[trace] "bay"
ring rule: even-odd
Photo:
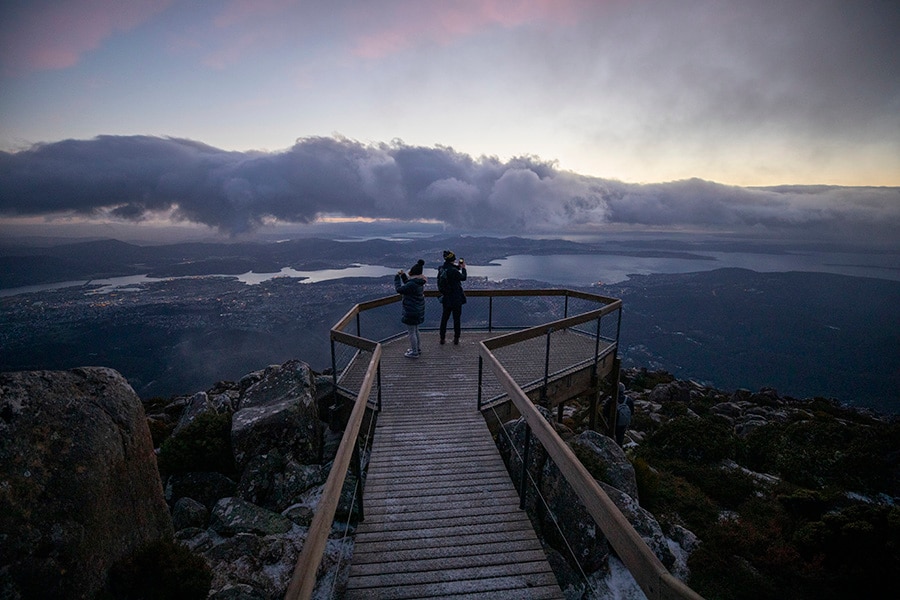
[[[630,275],[673,274],[706,271],[722,268],[743,268],[759,272],[807,271],[900,281],[900,255],[893,253],[851,253],[847,252],[767,253],[706,251],[692,253],[698,258],[639,256],[611,254],[586,254],[512,255],[484,265],[468,265],[468,276],[497,282],[512,279],[534,280],[561,286],[581,287],[596,284],[614,284],[627,280]],[[304,284],[347,278],[381,278],[395,275],[398,267],[364,264],[356,264],[346,268],[300,271],[286,266],[277,272],[265,273],[248,272],[240,275],[212,274],[204,277],[232,277],[250,286],[278,277],[299,278]],[[112,290],[139,292],[141,285],[176,278],[152,278],[146,274],[102,279],[61,282],[0,290],[0,297],[78,286],[86,287],[86,293],[101,294]],[[436,268],[425,268],[425,276],[436,278]]]

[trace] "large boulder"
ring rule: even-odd
[[[9,598],[92,598],[104,584],[110,566],[156,540],[172,537],[173,528],[160,480],[149,430],[141,402],[124,378],[114,370],[103,368],[82,368],[59,372],[37,371],[0,374],[0,590]]]
[[[597,470],[603,474],[599,478],[637,500],[638,492],[635,470],[622,449],[613,439],[594,431],[589,430],[583,432],[569,444],[583,462],[591,471],[591,466],[597,466]]]
[[[314,376],[308,365],[298,360],[293,360],[281,365],[267,368],[256,383],[252,384],[242,395],[239,407],[232,420],[232,445],[236,462],[241,470],[255,457],[277,450],[285,460],[293,460],[301,464],[312,464],[321,462],[322,440],[322,424],[319,418],[315,394],[315,383]]]

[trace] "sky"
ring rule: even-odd
[[[309,222],[327,216],[431,219],[466,228],[501,228],[512,231],[603,226],[752,229],[886,236],[900,221],[900,15],[896,0],[391,0],[376,1],[201,0],[17,0],[0,6],[0,219],[70,218],[190,222],[238,235],[277,222]]]

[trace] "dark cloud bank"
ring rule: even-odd
[[[605,227],[670,228],[685,230],[753,232],[769,235],[849,241],[895,243],[900,226],[900,188],[809,186],[741,188],[694,179],[660,184],[632,184],[589,177],[556,169],[554,164],[530,156],[503,161],[489,157],[474,158],[444,147],[424,148],[399,143],[368,145],[342,138],[306,138],[280,153],[229,152],[189,140],[140,136],[104,136],[89,140],[70,140],[40,145],[17,153],[0,153],[0,217],[72,214],[137,221],[168,212],[176,219],[208,225],[233,234],[251,231],[270,221],[307,223],[324,214],[375,218],[437,220],[463,230],[503,233],[538,233],[600,230]]]

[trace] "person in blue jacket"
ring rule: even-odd
[[[419,259],[415,265],[409,269],[409,276],[402,270],[398,271],[394,280],[396,290],[402,297],[402,313],[401,322],[407,325],[409,338],[410,348],[406,351],[405,356],[411,358],[417,358],[420,354],[420,341],[418,327],[425,320],[425,303],[424,288],[426,279],[423,273],[424,260]]]
[[[466,302],[466,297],[462,287],[461,282],[467,279],[466,265],[463,259],[459,259],[458,264],[455,264],[456,258],[455,253],[446,249],[443,253],[444,262],[438,271],[438,285],[441,295],[440,300],[443,306],[442,316],[440,324],[440,343],[445,344],[446,330],[449,318],[452,313],[454,329],[454,344],[459,344],[461,329],[461,315],[462,307]]]

